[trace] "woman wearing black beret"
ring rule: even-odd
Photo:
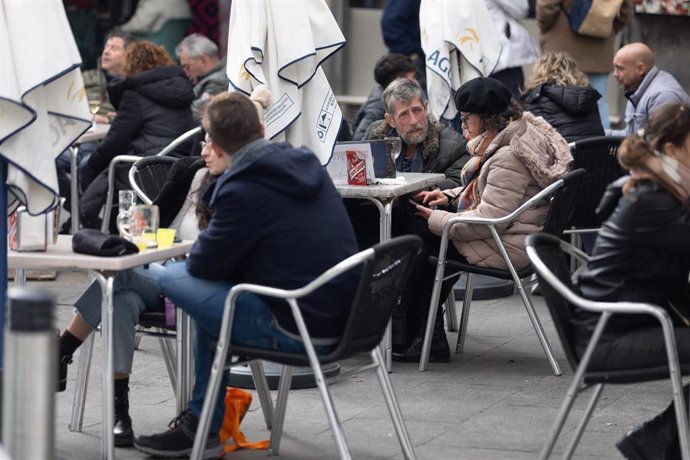
[[[407,291],[402,303],[408,310],[407,331],[417,335],[409,337],[409,345],[401,351],[393,353],[393,360],[408,362],[419,361],[436,267],[427,264],[427,255],[438,254],[442,229],[447,220],[459,214],[487,218],[498,218],[506,216],[569,171],[572,159],[567,143],[547,122],[522,110],[507,88],[497,80],[482,77],[471,80],[460,87],[455,96],[455,103],[461,114],[463,136],[468,140],[467,151],[472,156],[462,170],[462,186],[452,189],[421,192],[413,198],[424,205],[415,206],[422,225],[416,232],[425,239],[425,252],[418,260],[416,283]],[[447,258],[461,260],[477,266],[505,269],[505,263],[495,247],[489,229],[485,226],[458,224],[452,227],[449,236],[454,244],[449,245]],[[499,228],[502,240],[516,269],[524,268],[529,262],[525,250],[526,235],[539,231],[543,225],[549,206],[544,203],[525,212],[509,226]],[[443,315],[438,314],[433,337],[430,361],[445,362],[449,360],[449,350],[443,327]],[[445,299],[456,279],[450,279],[444,283],[440,298]]]

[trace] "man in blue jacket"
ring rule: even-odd
[[[314,154],[304,147],[295,148],[286,143],[275,144],[263,139],[264,131],[252,101],[238,93],[222,93],[210,99],[202,123],[214,155],[228,156],[230,166],[218,179],[209,201],[213,213],[208,228],[201,232],[186,262],[169,266],[160,280],[162,289],[171,300],[190,315],[196,324],[195,384],[188,412],[182,412],[166,433],[137,437],[135,447],[153,456],[174,457],[190,455],[208,382],[214,351],[210,343],[218,339],[225,298],[233,285],[242,282],[292,289],[305,285],[329,268],[357,251],[355,236],[340,197],[331,180]],[[236,304],[231,340],[233,344],[285,351],[304,351],[287,303],[244,293]],[[358,273],[350,272],[329,283],[300,302],[300,307],[310,334],[315,337],[316,353],[326,353],[332,350],[342,332],[359,279]],[[218,437],[224,413],[223,392],[218,395],[204,457],[216,455],[222,451]]]

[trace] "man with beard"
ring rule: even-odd
[[[387,87],[382,96],[385,112],[385,119],[372,123],[363,139],[382,139],[386,137],[399,136],[403,142],[403,149],[395,162],[397,171],[408,172],[442,173],[446,175],[446,180],[437,185],[441,188],[460,186],[460,172],[468,157],[466,151],[466,141],[455,131],[449,127],[441,125],[429,111],[427,98],[417,82],[404,78],[398,78]]]
[[[466,151],[466,141],[451,127],[441,125],[429,111],[427,98],[418,83],[406,78],[398,78],[389,84],[382,94],[383,105],[385,110],[384,119],[372,123],[364,136],[365,140],[380,139],[397,136],[401,138],[403,144],[401,152],[395,161],[396,170],[400,172],[431,173],[444,173],[447,178],[437,185],[441,189],[459,186],[461,182],[460,175],[461,170],[468,158]],[[360,248],[364,249],[378,242],[378,211],[366,200],[344,200],[357,236]],[[399,205],[394,208],[392,234],[405,234],[407,208]],[[398,203],[406,203],[407,199],[401,199]]]

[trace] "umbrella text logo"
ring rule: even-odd
[[[69,85],[67,91],[67,97],[68,101],[75,102],[82,102],[86,95],[85,89],[83,85],[77,87],[77,82],[74,80],[72,80]]]
[[[474,52],[474,43],[480,43],[478,32],[473,28],[465,28],[464,33],[458,36],[458,41],[461,46],[465,46],[466,43],[468,43],[469,49]]]

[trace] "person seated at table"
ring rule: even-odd
[[[448,219],[459,215],[486,218],[498,218],[506,216],[569,171],[572,159],[567,142],[544,120],[522,110],[508,88],[495,79],[482,77],[471,80],[460,87],[455,96],[455,103],[461,115],[463,133],[469,141],[466,148],[472,156],[462,171],[462,186],[450,189],[419,192],[413,199],[421,204],[414,206],[417,217],[408,221],[408,232],[420,234],[425,243],[411,278],[415,280],[404,293],[396,317],[407,317],[393,322],[393,344],[398,346],[393,353],[393,361],[416,362],[420,359],[436,267],[428,262],[428,256],[438,254],[443,226]],[[496,248],[488,227],[457,223],[450,231],[447,258],[485,267],[506,269],[505,263]],[[548,202],[544,201],[521,216],[518,220],[507,226],[499,226],[498,231],[517,270],[529,264],[525,248],[525,237],[542,229],[548,210]],[[449,362],[450,354],[443,325],[443,315],[438,313],[433,333],[430,358],[431,362]],[[443,283],[440,304],[446,299],[457,277]],[[401,341],[407,342],[400,348]]]
[[[468,157],[466,149],[466,141],[450,127],[441,125],[428,109],[428,99],[421,87],[416,81],[405,78],[398,78],[388,85],[381,96],[385,112],[384,118],[371,124],[364,137],[365,140],[380,139],[387,137],[401,137],[403,144],[402,149],[395,162],[396,170],[402,172],[444,173],[447,179],[438,185],[442,188],[450,188],[461,184],[460,172]]]
[[[117,114],[108,133],[85,163],[80,166],[80,182],[85,190],[80,203],[80,220],[85,228],[100,228],[99,212],[104,203],[107,190],[107,172],[110,161],[116,156],[126,154],[144,157],[156,154],[179,135],[195,127],[190,106],[194,96],[191,83],[181,68],[175,65],[163,47],[141,39],[130,44],[126,47],[125,68],[125,78],[110,86],[109,93]],[[116,191],[128,187],[127,173],[131,165],[123,165],[117,169]]]
[[[357,251],[356,240],[339,194],[317,157],[305,147],[296,148],[287,143],[273,143],[263,138],[264,129],[251,102],[242,94],[234,92],[215,95],[207,105],[202,124],[208,135],[212,151],[227,158],[230,166],[218,180],[209,203],[213,210],[209,226],[199,234],[186,262],[169,265],[160,280],[164,292],[176,305],[190,315],[196,326],[195,383],[188,411],[184,411],[171,423],[169,431],[148,436],[138,436],[134,443],[139,450],[153,456],[173,457],[188,456],[192,448],[210,375],[214,352],[213,342],[218,340],[226,295],[237,282],[254,283],[284,289],[293,289],[304,285]],[[231,340],[232,344],[292,352],[305,351],[286,303],[268,300],[253,294],[242,294],[236,304]],[[359,279],[359,273],[350,271],[332,281],[300,303],[300,308],[311,335],[316,338],[316,353],[331,352],[343,330]],[[218,437],[224,412],[224,395],[219,393],[203,458],[221,455],[223,448]]]
[[[598,108],[598,101],[601,96],[595,89],[590,86],[587,76],[577,68],[575,62],[567,54],[560,52],[553,52],[542,55],[533,66],[531,75],[520,98],[524,110],[531,112],[534,116],[541,116],[548,122],[570,143],[585,138],[605,135]]]
[[[352,140],[362,140],[371,123],[383,119],[385,115],[382,98],[382,94],[385,88],[393,81],[398,78],[404,77],[416,81],[415,77],[416,73],[416,66],[412,59],[402,54],[396,53],[390,53],[382,56],[376,63],[374,69],[374,79],[377,84],[375,88],[372,90],[367,99],[358,112],[353,122],[353,131]]]
[[[108,93],[108,85],[124,78],[125,49],[128,44],[136,40],[134,36],[115,29],[109,33],[98,64],[98,68],[82,72],[86,94],[89,101],[98,104],[98,112],[93,115],[93,123],[107,124],[116,114],[115,110],[110,101]],[[71,169],[72,155],[69,150],[65,150],[56,159],[58,182],[60,196],[66,198],[64,208],[71,213]],[[77,165],[86,160],[96,148],[97,143],[89,142],[78,145]],[[69,223],[63,227],[65,234],[69,227]]]
[[[175,52],[182,68],[194,85],[195,99],[192,104],[192,111],[195,119],[200,121],[204,106],[211,96],[228,90],[229,82],[226,71],[227,64],[226,59],[219,56],[218,46],[211,40],[202,34],[192,34],[185,37],[175,48]]]
[[[132,446],[134,436],[129,409],[129,378],[132,368],[135,334],[135,327],[143,311],[164,311],[162,292],[158,280],[166,267],[155,263],[146,268],[140,268],[119,272],[115,279],[113,293],[113,330],[115,387],[115,409],[114,434],[115,446]],[[213,190],[216,180],[228,167],[228,157],[215,154],[207,140],[202,142],[201,157],[188,157],[177,160],[170,172],[167,179],[154,203],[160,207],[160,228],[173,228],[182,240],[195,240],[199,232],[207,227],[212,211],[204,197],[204,191]],[[101,321],[101,291],[98,282],[93,282],[75,302],[77,311],[59,340],[60,353],[57,391],[64,391],[66,387],[68,366],[72,361],[73,354]],[[266,86],[260,85],[250,95],[262,122],[264,111],[269,105],[271,93]]]
[[[577,285],[583,297],[598,301],[628,301],[654,304],[666,309],[674,324],[674,332],[681,369],[690,366],[690,290],[688,286],[690,267],[690,104],[673,103],[660,108],[651,115],[643,131],[628,137],[622,142],[618,155],[619,162],[631,174],[610,185],[598,208],[599,215],[604,220],[586,269],[577,280]],[[588,370],[637,368],[643,366],[664,368],[668,365],[663,334],[659,322],[650,315],[630,315],[618,314],[611,317],[592,356]],[[616,444],[621,453],[628,459],[681,459],[674,406],[672,404],[659,415],[630,431]],[[573,321],[577,349],[583,354],[600,315],[576,309]],[[688,385],[683,388],[687,409]]]
[[[423,90],[416,81],[405,78],[397,78],[383,91],[382,100],[385,112],[384,119],[371,123],[364,137],[365,140],[381,139],[388,137],[400,137],[402,141],[402,149],[395,162],[395,167],[398,172],[439,173],[447,177],[436,186],[443,188],[450,188],[460,185],[460,172],[468,157],[466,150],[466,141],[451,127],[441,125],[428,110],[428,100]],[[360,249],[365,249],[379,242],[379,212],[369,201],[347,199],[345,205],[357,236]],[[392,232],[394,236],[405,232],[398,229],[399,225],[407,219],[408,208],[397,205],[393,209]]]

